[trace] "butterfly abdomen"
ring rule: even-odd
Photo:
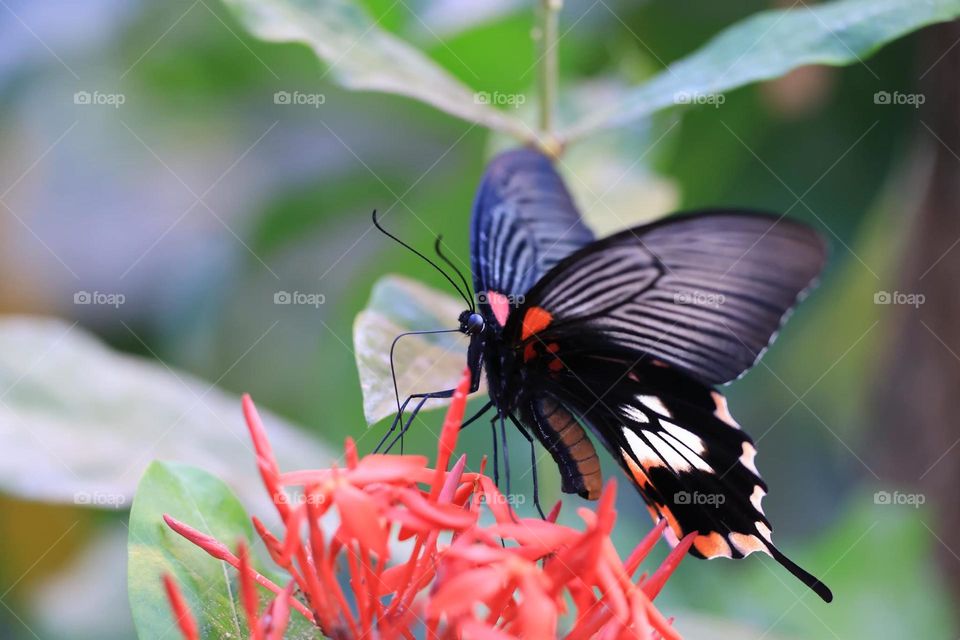
[[[525,424],[533,429],[534,434],[551,454],[561,471],[562,489],[565,493],[575,493],[584,498],[594,500],[600,497],[602,489],[602,476],[599,458],[596,450],[587,433],[574,416],[551,398],[533,399],[524,407],[522,418]]]

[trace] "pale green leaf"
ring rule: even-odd
[[[197,620],[203,637],[246,637],[246,627],[239,603],[234,570],[225,563],[215,559],[170,529],[161,518],[167,514],[223,542],[233,549],[240,540],[249,545],[252,538],[252,527],[240,502],[221,481],[201,470],[181,465],[155,462],[148,468],[141,481],[130,513],[128,547],[128,593],[135,626],[141,638],[177,637],[177,633],[161,580],[165,573],[175,578],[191,611]]]
[[[354,346],[364,401],[364,412],[368,423],[372,424],[396,412],[396,402],[390,368],[390,348],[395,337],[405,331],[455,328],[465,304],[458,299],[414,281],[395,275],[389,275],[376,282],[368,306],[356,317],[354,325]],[[455,388],[462,375],[466,364],[467,337],[457,332],[432,335],[412,335],[400,339],[393,354],[401,401],[409,394]],[[424,409],[446,406],[448,400],[432,399],[425,404]]]
[[[305,44],[328,65],[330,77],[348,89],[376,91],[410,97],[468,121],[510,134],[522,140],[531,139],[531,131],[521,121],[487,104],[482,95],[469,88],[412,45],[379,27],[358,3],[348,0],[225,0],[226,4],[249,31],[261,39],[274,42],[292,42]]]
[[[44,317],[0,316],[0,450],[17,453],[0,457],[0,491],[32,500],[56,501],[103,508],[127,508],[139,478],[152,459],[160,458],[198,465],[222,477],[249,505],[262,505],[268,500],[255,471],[255,460],[238,398],[196,378],[152,360],[117,353],[74,323]],[[328,465],[337,456],[314,439],[267,412],[262,413],[277,459],[286,468],[309,468]]]

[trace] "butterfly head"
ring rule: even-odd
[[[485,320],[481,314],[468,309],[463,311],[459,317],[459,330],[466,335],[473,336],[482,333],[485,327]]]

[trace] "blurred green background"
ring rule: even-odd
[[[216,2],[9,0],[0,11],[0,173],[1,311],[59,316],[97,334],[116,349],[157,360],[234,392],[250,392],[258,402],[338,449],[344,437],[366,432],[350,329],[379,276],[399,272],[447,291],[441,278],[369,228],[370,210],[385,210],[388,227],[424,248],[441,232],[452,252],[466,263],[471,199],[494,142],[489,132],[403,98],[338,89],[306,47],[257,42]],[[949,523],[956,510],[936,488],[954,482],[960,450],[950,451],[952,427],[922,409],[922,392],[901,393],[891,370],[905,371],[906,326],[923,322],[940,352],[956,350],[957,335],[921,315],[938,311],[874,303],[877,292],[921,291],[949,313],[952,277],[952,228],[919,233],[930,221],[931,184],[950,179],[951,143],[960,111],[955,93],[930,82],[957,68],[942,32],[951,26],[920,31],[847,68],[804,68],[783,78],[726,94],[724,104],[667,110],[643,126],[596,140],[628,161],[617,166],[604,153],[571,155],[568,168],[599,186],[592,191],[568,176],[590,217],[608,230],[678,209],[737,204],[783,212],[818,227],[830,241],[832,256],[821,285],[798,310],[760,366],[728,389],[732,411],[759,443],[758,465],[771,488],[765,504],[782,549],[832,587],[837,600],[824,606],[769,560],[686,562],[664,591],[662,606],[692,638],[952,638],[958,631],[951,580],[960,570]],[[29,501],[20,493],[0,498],[0,638],[125,638],[133,636],[124,590],[125,512]],[[562,15],[562,83],[597,75],[638,81],[699,46],[720,29],[771,4],[764,2],[628,1],[568,2]],[[368,1],[382,27],[403,35],[476,90],[533,96],[532,13],[525,2]],[[622,549],[627,549],[651,526],[640,499],[623,485],[620,493]],[[876,91],[921,92],[928,98],[924,107],[875,104]],[[272,304],[277,290],[322,293],[326,302],[318,307]],[[406,445],[429,453],[440,415],[433,411]],[[117,307],[73,303],[77,291],[119,292],[126,301]],[[936,291],[903,282],[928,268],[939,271],[947,284]],[[953,381],[957,355],[930,363],[929,381]],[[276,91],[323,94],[322,105],[275,103]],[[74,103],[75,92],[122,94],[120,106]],[[490,452],[487,432],[474,430],[461,443],[473,457]],[[886,503],[876,492],[924,495],[923,507]],[[556,474],[543,468],[545,503],[558,498]],[[25,454],[9,448],[0,451],[0,466]],[[359,446],[367,452],[383,430],[382,423]],[[584,89],[587,99],[603,100],[604,88]],[[254,474],[253,458],[229,462]],[[942,429],[947,440],[926,436],[925,429]]]

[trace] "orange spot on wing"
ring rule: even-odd
[[[706,535],[701,534],[695,537],[693,547],[706,558],[725,557],[732,557],[732,552],[730,546],[722,535],[717,532],[712,532]]]
[[[685,533],[676,517],[668,506],[658,504],[657,509],[662,517],[667,521],[670,530],[674,536],[673,540],[678,542],[673,542],[668,536],[668,542],[670,542],[671,546],[676,546],[680,539],[684,538]]]
[[[525,340],[546,328],[552,321],[553,317],[548,311],[540,307],[532,307],[525,312],[522,324],[522,328],[521,339]]]
[[[635,481],[641,490],[650,485],[649,479],[644,471],[633,459],[626,451],[621,448],[621,454]],[[654,520],[658,519],[658,516],[654,515]]]

